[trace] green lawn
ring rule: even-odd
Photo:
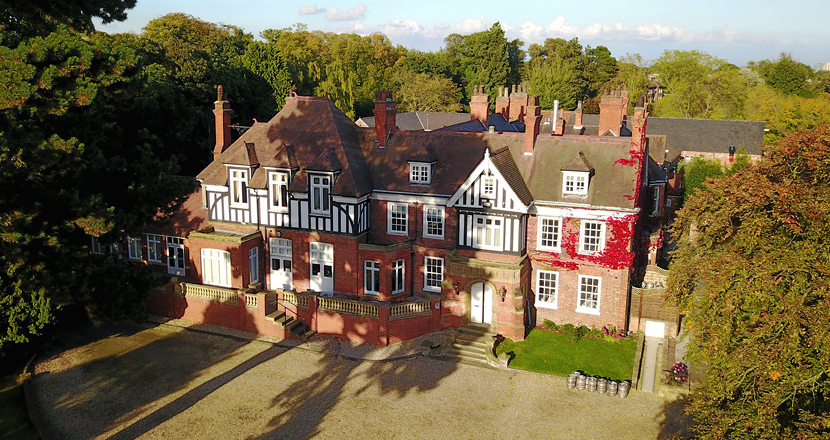
[[[499,353],[512,352],[516,355],[510,363],[512,368],[565,376],[577,370],[591,376],[605,377],[614,380],[630,380],[637,344],[637,339],[627,338],[615,343],[596,340],[583,337],[573,346],[568,335],[537,329],[533,329],[524,341],[517,342],[507,339],[497,347]]]
[[[17,440],[38,439],[40,438],[29,420],[24,401],[22,384],[17,382],[17,374],[7,374],[0,377],[0,440]]]

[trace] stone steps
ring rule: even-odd
[[[453,358],[458,362],[482,367],[491,368],[488,362],[486,351],[491,349],[496,333],[492,332],[489,326],[474,324],[468,324],[459,328],[452,346],[445,354],[446,357]]]
[[[277,310],[277,311],[267,314],[266,319],[271,320],[276,325],[281,325],[287,332],[296,336],[303,340],[307,340],[318,333],[310,329],[308,325],[297,319],[295,319],[291,316],[287,315],[284,311]]]

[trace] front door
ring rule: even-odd
[[[493,292],[491,286],[485,283],[477,283],[472,285],[471,290],[471,317],[470,319],[472,323],[481,323],[490,324],[492,320]]]
[[[181,276],[185,275],[185,264],[184,251],[183,238],[175,237],[167,237],[168,274]]]
[[[317,292],[332,294],[333,292],[333,267],[334,253],[332,244],[313,242],[310,245],[310,290]]]
[[[288,239],[276,238],[270,238],[270,283],[271,289],[276,289],[291,290],[293,286],[292,242]]]

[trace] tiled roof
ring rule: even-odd
[[[252,143],[260,165],[251,177],[250,186],[256,188],[264,188],[266,184],[264,167],[299,169],[291,184],[291,191],[306,191],[307,181],[304,169],[338,171],[333,168],[341,170],[332,193],[336,195],[355,197],[370,193],[373,187],[371,176],[359,145],[359,128],[326,98],[294,97],[288,99],[282,110],[266,123],[257,123],[243,135],[196,177],[206,184],[227,185],[227,172],[224,164],[248,164],[250,160],[245,143]]]
[[[470,121],[471,117],[470,113],[421,112],[405,112],[396,114],[396,127],[401,130],[436,130],[448,126]],[[361,117],[360,122],[367,127],[372,128],[375,126],[375,116]]]
[[[429,195],[449,196],[456,192],[482,160],[487,149],[492,153],[493,162],[523,202],[566,203],[628,209],[635,207],[632,200],[637,180],[637,168],[619,163],[619,159],[629,159],[630,138],[539,134],[532,156],[524,154],[525,134],[508,131],[489,133],[479,121],[468,121],[463,124],[477,124],[483,130],[475,133],[450,130],[424,131],[392,131],[384,149],[375,144],[375,133],[373,129],[358,127],[325,98],[296,97],[288,99],[284,108],[269,122],[256,124],[197,176],[206,184],[227,185],[226,164],[245,164],[250,161],[244,142],[253,143],[260,166],[255,171],[250,182],[250,187],[263,188],[266,184],[264,167],[288,168],[297,171],[289,189],[299,192],[307,191],[306,169],[340,171],[331,194],[356,197],[378,190]],[[562,169],[569,166],[577,158],[581,169],[594,169],[587,196],[562,195]],[[409,180],[409,161],[435,162],[430,185],[411,184]]]
[[[728,153],[728,146],[744,147],[749,154],[756,155],[762,155],[764,127],[764,121],[750,121],[728,120],[671,118],[649,117],[646,131],[647,135],[665,135],[667,146],[671,153],[675,150],[678,154],[683,151],[713,153]],[[662,159],[656,152],[652,152],[658,159]],[[675,157],[667,157],[669,161]]]

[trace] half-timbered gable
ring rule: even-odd
[[[493,156],[487,148],[482,160],[448,201],[448,206],[456,208],[458,215],[458,246],[501,252],[521,253],[525,248],[526,213],[532,201],[530,194],[520,176],[507,148],[503,148]]]

